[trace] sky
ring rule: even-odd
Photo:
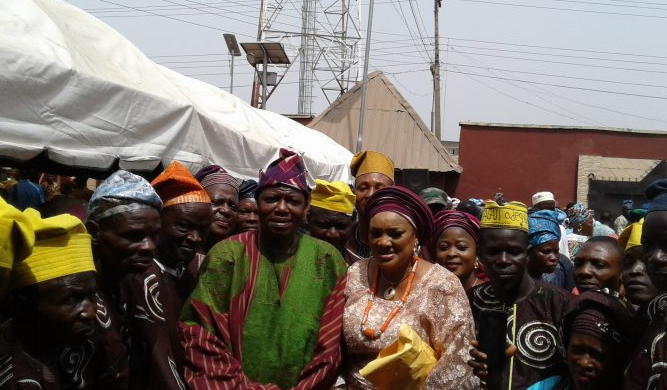
[[[443,0],[440,10],[440,55],[442,84],[443,140],[458,140],[460,121],[550,125],[566,125],[667,130],[667,15],[667,0]],[[261,0],[66,0],[97,17],[118,31],[154,61],[181,73],[228,90],[230,85],[230,59],[222,34],[235,33],[239,42],[256,42]],[[434,54],[433,0],[375,0],[369,71],[382,70],[427,124],[431,124],[433,78],[429,70]],[[297,113],[299,68],[297,62],[286,74],[281,84],[267,102],[267,109],[284,114]],[[269,4],[280,3],[284,6],[272,27],[289,32],[301,32],[300,12],[304,0],[267,0]],[[253,69],[244,56],[235,58],[234,94],[250,102]],[[345,0],[358,5],[362,39],[359,44],[359,81],[362,74],[369,0]],[[324,33],[332,17],[321,9],[343,2],[334,0],[318,0],[317,31]],[[313,114],[318,114],[330,104],[317,84],[313,90]],[[284,41],[290,58],[296,58],[299,40],[287,37]],[[316,77],[325,83],[327,73],[321,70]]]

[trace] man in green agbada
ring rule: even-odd
[[[305,223],[308,201],[308,189],[298,155],[281,149],[281,157],[272,163],[261,176],[256,194],[261,230],[246,232],[223,241],[212,248],[208,255],[208,265],[181,314],[182,343],[185,350],[185,378],[192,390],[218,388],[273,389],[330,389],[335,381],[341,354],[340,348],[346,265],[340,253],[330,244],[299,233],[299,228]]]

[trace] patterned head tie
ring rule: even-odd
[[[164,171],[153,180],[151,184],[164,203],[164,207],[168,207],[174,205],[188,203],[211,203],[210,198],[202,186],[197,180],[182,164],[177,161],[173,161]]]
[[[617,294],[606,289],[589,291],[573,298],[566,307],[561,330],[565,350],[573,333],[580,333],[594,337],[611,344],[618,356],[628,356],[632,351],[637,333],[633,328],[633,314],[625,300],[621,300]]]
[[[567,210],[567,215],[569,222],[570,228],[577,229],[581,227],[587,221],[590,216],[590,212],[586,206],[578,203],[574,205]]]
[[[559,241],[561,237],[560,226],[558,219],[558,212],[551,210],[539,210],[528,215],[529,235],[529,248],[535,247],[551,241]]]
[[[477,244],[479,240],[478,233],[479,235],[480,224],[479,220],[474,216],[465,212],[453,210],[444,210],[437,213],[434,218],[435,230],[433,238],[433,243],[435,243],[440,236],[447,228],[454,227],[459,227],[465,230],[469,234],[470,234]]]
[[[430,244],[434,228],[433,223],[433,216],[427,204],[418,196],[406,188],[399,186],[383,187],[373,194],[369,199],[366,206],[366,210],[365,223],[368,224],[372,218],[379,213],[387,211],[397,213],[406,219],[413,227],[419,240],[420,245],[430,251]]]
[[[261,191],[269,187],[278,186],[288,186],[302,192],[307,200],[309,199],[309,189],[306,179],[306,170],[302,165],[300,156],[294,152],[281,148],[280,150],[279,157],[270,164],[265,171],[260,171],[259,178],[259,182],[254,196],[258,197]]]
[[[136,175],[124,170],[119,170],[103,181],[93,193],[88,205],[88,220],[99,221],[114,215],[141,209],[146,208],[152,208],[161,210],[163,204],[162,201],[149,182],[141,176]]]
[[[237,192],[239,192],[239,182],[233,177],[223,168],[217,165],[208,165],[197,172],[194,176],[200,183],[203,188],[206,188],[213,185],[222,184],[230,186]]]
[[[490,228],[511,229],[528,232],[528,224],[527,209],[526,205],[520,202],[509,202],[503,205],[500,205],[494,201],[488,201],[485,205],[481,220],[480,227],[482,229]]]

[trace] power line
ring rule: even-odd
[[[243,20],[234,18],[228,15],[224,15],[217,13],[203,10],[199,8],[194,7],[174,1],[168,0],[161,0],[168,3],[181,6],[187,7],[187,8],[199,11],[204,12],[208,14],[225,18],[229,19],[253,26],[255,26],[255,23],[248,22]],[[196,5],[196,2],[191,1],[191,3],[195,3]]]
[[[620,70],[640,72],[647,73],[652,73],[667,74],[667,71],[650,70],[634,68],[630,68],[609,66],[592,64],[584,64],[571,62],[540,59],[535,59],[519,57],[507,56],[499,55],[495,54],[475,53],[452,50],[453,52],[458,53],[473,55],[486,56],[500,58],[511,59],[535,62],[541,62],[561,64],[568,65],[590,67],[599,68]]]
[[[532,85],[528,85],[524,86],[510,81],[501,81],[526,92],[540,100],[555,107],[560,110],[581,118],[584,122],[595,125],[603,125],[603,124],[591,118],[568,109],[541,95],[540,92],[543,94],[547,94],[553,97],[553,93],[540,86]],[[473,62],[487,67],[489,65],[478,59],[470,58]],[[491,73],[491,70],[487,69],[487,72]]]
[[[461,2],[477,3],[481,3],[497,5],[518,7],[540,9],[568,11],[607,15],[626,16],[653,18],[666,19],[667,16],[654,15],[640,14],[634,14],[614,12],[604,11],[597,11],[580,9],[553,7],[533,5],[512,3],[502,2],[483,0],[457,0]]]
[[[222,31],[219,28],[190,21],[165,15],[154,13],[150,11],[137,9],[136,7],[127,6],[107,0],[98,0],[105,3],[116,5],[125,8],[129,8],[143,12],[154,15],[155,16],[167,18],[173,20],[198,26],[218,31]]]
[[[411,38],[412,38],[415,45],[419,47],[419,44],[416,37],[414,37],[414,34],[408,22],[404,12],[402,8],[399,3],[392,2],[392,5],[401,19],[405,25]],[[424,51],[427,55],[429,63],[431,61],[430,56],[423,38],[419,32],[421,39],[422,46],[424,47]],[[417,25],[417,26],[419,30],[419,26]],[[398,8],[397,5],[395,5],[398,4]],[[424,53],[419,53],[422,54]]]
[[[546,0],[551,1],[571,3],[579,4],[596,5],[600,5],[610,7],[634,8],[641,9],[656,10],[660,10],[667,11],[667,8],[658,7],[654,7],[638,6],[633,5],[613,4],[597,2],[590,1],[572,0]]]
[[[506,72],[518,73],[542,76],[561,78],[571,79],[575,80],[597,82],[610,83],[614,84],[635,86],[667,89],[667,86],[662,85],[658,85],[637,83],[626,82],[613,80],[597,79],[581,77],[569,76],[545,73],[524,71],[512,69],[508,69],[496,68],[485,66],[478,66],[454,63],[449,62],[447,65],[464,67],[485,69],[486,70],[492,70]]]
[[[566,101],[571,103],[575,103],[581,105],[621,115],[626,116],[663,123],[667,123],[667,121],[660,119],[648,117],[643,116],[621,111],[615,110],[609,108],[588,103],[584,102],[574,99],[570,96],[564,96],[557,93],[553,91],[549,91],[545,89],[538,88],[536,87],[538,93],[544,93],[549,95]]]
[[[409,6],[415,22],[420,39],[428,55],[429,59],[433,60],[432,59],[429,49],[424,40],[424,34],[426,34],[426,28],[424,25],[423,18],[420,12],[418,18],[412,1],[408,1]],[[420,25],[424,27],[424,33],[422,33]]]
[[[611,91],[592,88],[580,87],[564,85],[549,83],[517,79],[502,77],[472,73],[458,71],[446,70],[444,71],[448,72],[469,75],[502,80],[506,80],[524,83],[535,84],[555,87],[587,91],[629,96],[647,98],[665,100],[667,100],[667,96],[660,96],[639,94],[626,92],[616,91]]]
[[[667,63],[655,62],[641,61],[618,59],[605,58],[595,57],[591,57],[571,55],[561,54],[543,53],[527,51],[505,49],[491,48],[479,47],[475,46],[459,45],[449,45],[452,47],[461,47],[470,49],[474,49],[496,51],[514,53],[537,55],[568,58],[605,61],[616,62],[629,63],[650,65],[654,65],[667,66]]]
[[[559,116],[565,117],[569,119],[577,121],[578,120],[562,113],[549,109],[528,101],[523,100],[512,95],[499,90],[496,88],[485,83],[484,82],[473,77],[473,75],[461,72],[458,72],[465,75],[472,80],[498,93],[511,99],[525,104]],[[449,72],[446,69],[445,72]]]
[[[481,43],[516,46],[525,47],[545,49],[561,50],[566,51],[586,52],[600,54],[606,54],[626,56],[643,57],[656,58],[660,58],[667,59],[667,56],[654,55],[631,53],[611,52],[605,51],[601,51],[586,49],[581,49],[561,47],[549,46],[545,46],[524,44],[494,41],[490,41],[471,39],[451,37],[444,37],[445,39],[449,39],[457,41],[461,41]]]

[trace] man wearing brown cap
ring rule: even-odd
[[[354,190],[356,198],[356,208],[359,216],[359,220],[363,220],[366,203],[372,194],[378,190],[385,187],[394,185],[394,163],[390,158],[378,152],[372,151],[363,151],[354,155],[350,164],[351,174],[355,177]],[[367,228],[358,223],[351,238],[346,246],[345,257],[349,265],[359,260],[370,256],[370,248],[367,243],[367,237],[368,233]]]

